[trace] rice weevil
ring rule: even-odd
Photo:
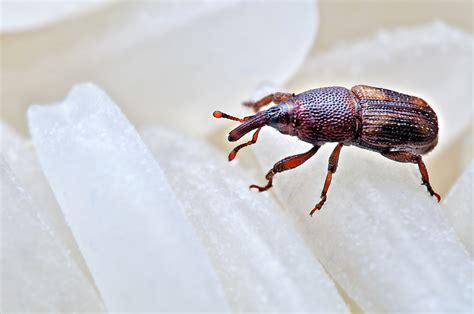
[[[327,87],[310,90],[299,94],[281,93],[271,94],[256,102],[247,102],[243,104],[252,108],[257,114],[240,119],[218,111],[212,113],[215,118],[224,118],[241,122],[242,123],[228,134],[228,141],[236,141],[249,132],[256,129],[251,140],[234,148],[229,155],[229,161],[233,160],[241,148],[256,143],[261,127],[268,125],[287,135],[294,136],[314,146],[305,153],[287,157],[276,163],[266,175],[267,183],[264,187],[251,184],[250,188],[254,188],[262,192],[272,187],[273,177],[278,173],[298,167],[314,155],[323,144],[330,142],[338,143],[330,156],[327,174],[320,200],[310,212],[310,215],[321,209],[326,200],[326,195],[333,175],[337,169],[340,152],[344,145],[352,145],[379,153],[385,157],[398,162],[417,164],[421,175],[422,181],[429,193],[440,201],[440,197],[431,187],[427,170],[421,156],[429,152],[438,144],[438,126],[437,115],[427,103],[420,98],[385,89],[363,85],[356,85],[350,90],[343,87]],[[261,111],[259,110],[272,102],[277,105]]]

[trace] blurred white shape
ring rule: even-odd
[[[73,17],[102,7],[111,0],[77,0],[73,1],[61,0],[54,1],[2,1],[0,8],[1,15],[0,24],[0,32],[11,32],[26,31],[38,27],[58,22],[64,19]]]
[[[259,197],[247,190],[251,180],[244,175],[242,170],[227,163],[227,157],[205,144],[181,134],[154,128],[142,132],[145,141],[156,156],[196,230],[206,246],[226,292],[233,311],[237,312],[248,311],[254,312],[271,311],[302,311],[328,313],[349,312],[334,284],[302,239],[296,234],[296,230],[289,225],[282,213],[282,209],[267,197]]]
[[[474,255],[474,249],[473,228],[474,222],[473,209],[473,182],[474,162],[472,161],[465,173],[460,177],[443,202],[445,208],[442,211],[453,227],[459,237],[464,244],[471,255]]]
[[[28,193],[31,197],[32,203],[37,210],[43,221],[49,225],[51,232],[59,243],[66,248],[71,256],[86,275],[93,285],[92,279],[81,255],[70,229],[65,222],[63,214],[44,175],[31,142],[26,140],[20,136],[6,124],[0,123],[0,149],[18,182]]]
[[[0,312],[101,312],[105,310],[97,292],[81,271],[64,246],[57,239],[50,224],[45,221],[41,215],[42,211],[34,204],[28,192],[20,184],[5,160],[3,155],[0,155],[0,191],[1,237],[0,268],[1,272],[0,307]]]
[[[446,148],[463,129],[467,126],[473,115],[473,98],[472,94],[473,80],[473,36],[459,29],[440,22],[435,22],[430,24],[382,32],[377,35],[355,43],[341,46],[330,51],[312,56],[288,85],[288,91],[295,92],[325,86],[342,86],[349,88],[358,84],[364,84],[391,89],[423,98],[434,108],[438,115],[440,127],[440,136],[438,146],[429,157],[434,156]]]
[[[25,129],[24,116],[27,104],[35,102],[51,102],[63,95],[73,84],[85,80],[92,80],[105,88],[118,101],[131,121],[137,124],[151,123],[179,127],[191,133],[206,134],[210,128],[202,127],[212,120],[211,112],[218,106],[221,110],[235,108],[260,82],[271,80],[280,85],[292,75],[302,63],[312,44],[318,24],[318,11],[314,1],[278,2],[271,3],[248,1],[189,1],[185,2],[167,1],[148,1],[138,2],[122,1],[97,12],[62,22],[45,29],[2,38],[2,56],[0,63],[2,70],[2,102],[6,119],[19,129]]]
[[[92,274],[108,310],[113,311],[169,311],[173,310],[222,311],[227,309],[222,289],[201,244],[196,237],[157,163],[133,127],[109,97],[95,85],[85,84],[74,87],[62,104],[51,106],[32,106],[28,112],[31,134],[43,169]]]
[[[343,147],[337,172],[333,177],[326,205],[311,218],[308,213],[319,200],[319,196],[324,184],[330,147],[327,145],[301,167],[275,176],[273,192],[323,265],[333,278],[364,311],[373,313],[388,312],[468,312],[472,309],[473,267],[471,258],[442,216],[440,206],[427,192],[424,186],[420,185],[421,179],[416,165],[396,163],[371,152],[351,147]],[[312,146],[264,128],[259,137],[259,143],[252,146],[256,156],[265,170],[270,169],[274,163],[286,156],[307,151]]]

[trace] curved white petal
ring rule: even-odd
[[[17,128],[25,130],[25,114],[27,105],[34,102],[47,103],[59,98],[76,82],[90,79],[106,88],[115,99],[120,102],[125,113],[135,124],[156,123],[178,126],[192,133],[206,134],[213,109],[235,108],[256,84],[269,79],[281,84],[294,73],[310,49],[317,27],[317,7],[313,1],[285,2],[274,2],[270,5],[264,2],[234,1],[230,2],[200,1],[183,2],[165,1],[121,2],[105,9],[35,31],[2,36],[2,100],[4,117]]]
[[[191,226],[185,217],[159,166],[133,127],[119,109],[105,93],[93,84],[84,84],[75,86],[63,102],[52,106],[32,106],[27,113],[33,140],[42,167],[106,305],[109,311],[224,311],[228,309],[221,287],[200,242],[196,238]]]
[[[77,1],[57,0],[55,1],[3,1],[1,7],[0,32],[4,33],[25,31],[32,30],[67,19],[73,18],[77,16],[100,8],[107,4],[111,0],[87,0]]]
[[[2,313],[28,312],[101,312],[105,310],[103,305],[94,287],[79,268],[76,262],[62,242],[54,233],[55,227],[48,218],[43,216],[45,210],[40,208],[16,176],[1,152],[0,157],[0,190],[1,204],[0,208],[1,224],[1,258],[0,266],[1,272],[0,309]]]
[[[336,313],[348,312],[347,306],[339,295],[334,284],[302,239],[288,223],[279,206],[267,197],[257,197],[247,189],[251,182],[239,167],[234,167],[226,162],[226,156],[210,147],[205,143],[180,134],[160,129],[148,129],[142,132],[145,141],[156,156],[183,206],[198,235],[204,243],[220,278],[234,312],[255,312],[272,311]]]
[[[473,202],[473,183],[474,161],[471,160],[471,163],[462,176],[458,180],[449,193],[443,202],[444,207],[443,213],[451,224],[459,237],[471,255],[474,255],[474,248],[473,227],[474,223]]]
[[[49,226],[51,232],[59,243],[64,247],[82,270],[92,284],[93,282],[88,269],[79,250],[72,234],[64,219],[64,217],[42,170],[32,143],[19,136],[15,131],[5,124],[0,123],[0,150],[4,156],[6,162],[11,168],[20,185],[23,186],[31,197],[34,207],[38,210],[38,214]]]
[[[335,280],[364,311],[377,313],[388,312],[470,311],[472,304],[472,259],[442,216],[440,206],[427,192],[424,186],[420,185],[421,179],[416,165],[396,163],[373,153],[348,146],[342,149],[337,173],[333,176],[326,204],[312,219],[308,214],[318,201],[327,170],[328,156],[334,145],[326,145],[314,157],[297,169],[276,175],[273,182],[275,195],[323,265]],[[262,130],[259,137],[259,143],[252,148],[264,169],[270,169],[276,161],[286,156],[307,151],[311,146],[268,130]]]

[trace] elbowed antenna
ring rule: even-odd
[[[223,118],[241,122],[242,124],[230,132],[228,136],[228,140],[232,142],[236,141],[246,134],[255,129],[257,129],[253,135],[251,140],[234,148],[229,155],[229,161],[234,159],[238,151],[242,148],[256,143],[260,129],[269,123],[279,110],[275,110],[274,108],[270,108],[270,109],[260,112],[254,115],[243,118],[238,118],[219,111],[214,111],[212,115],[216,118]]]

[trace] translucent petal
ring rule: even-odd
[[[278,83],[282,83],[297,70],[311,47],[317,27],[317,8],[314,1],[276,2],[271,5],[261,2],[237,1],[189,1],[184,3],[172,1],[122,1],[103,10],[65,21],[37,31],[1,36],[2,56],[0,63],[2,70],[2,101],[4,118],[17,129],[26,130],[25,115],[27,104],[39,102],[48,103],[62,97],[72,85],[84,80],[91,80],[101,85],[121,104],[124,111],[134,124],[156,123],[177,126],[191,133],[205,134],[210,130],[195,121],[210,122],[210,115],[217,105],[222,109],[235,107],[260,82],[271,79]]]
[[[288,223],[279,206],[267,197],[257,197],[246,188],[252,182],[239,168],[227,163],[224,155],[204,143],[177,133],[160,129],[149,129],[142,132],[144,139],[159,161],[170,181],[171,186],[179,198],[198,235],[204,242],[222,282],[233,311],[239,312],[246,311],[258,312],[271,311],[347,312],[347,308],[338,293],[334,284],[303,241]]]
[[[28,112],[30,128],[41,165],[57,199],[109,311],[162,311],[179,310],[222,311],[228,309],[222,289],[201,244],[196,238],[191,226],[177,202],[159,166],[133,127],[115,104],[102,90],[91,83],[75,86],[63,102],[52,106],[32,106]]]
[[[338,168],[328,193],[328,199],[321,211],[316,212],[314,218],[307,215],[319,200],[327,169],[328,156],[333,145],[326,145],[314,157],[297,169],[275,176],[273,191],[293,222],[328,272],[356,303],[366,312],[470,311],[472,304],[472,279],[473,269],[472,260],[442,216],[440,206],[427,192],[421,181],[416,165],[396,163],[371,152],[347,146],[342,149]],[[275,162],[286,156],[307,151],[311,146],[268,130],[262,130],[258,144],[252,148],[264,169],[270,169]]]
[[[88,280],[68,251],[56,237],[54,230],[47,220],[41,215],[44,211],[39,209],[33,202],[30,195],[19,182],[6,162],[3,156],[0,156],[1,236],[1,257],[0,268],[1,272],[0,309],[2,313],[13,312],[101,312],[105,310],[95,288]]]

